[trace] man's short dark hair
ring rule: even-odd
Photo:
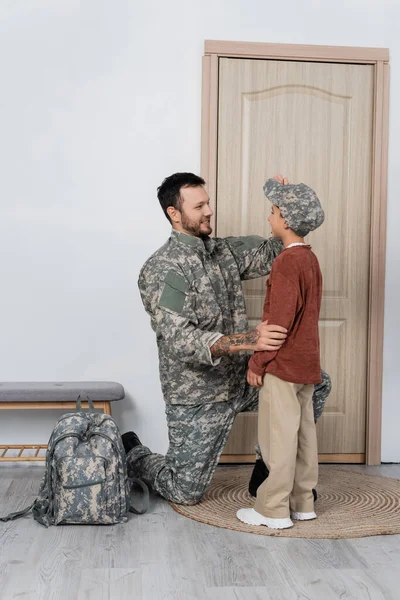
[[[167,208],[171,206],[180,211],[181,211],[182,201],[180,191],[182,187],[196,187],[204,185],[205,183],[204,179],[192,173],[176,173],[166,178],[165,178],[161,185],[157,188],[157,196],[164,213],[169,221],[172,222],[167,212]]]

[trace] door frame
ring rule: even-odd
[[[368,340],[366,425],[365,463],[369,465],[381,464],[382,386],[383,360],[384,310],[387,194],[388,148],[389,96],[389,50],[385,48],[375,48],[279,44],[206,40],[203,61],[202,88],[201,149],[201,175],[206,180],[210,197],[215,199],[217,188],[218,100],[219,78],[219,58],[239,58],[368,64],[374,67],[373,139],[372,144],[370,257]]]

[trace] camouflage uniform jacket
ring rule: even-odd
[[[156,334],[158,347],[160,376],[164,398],[167,404],[194,405],[212,402],[225,402],[243,394],[246,381],[248,353],[236,353],[216,359],[211,356],[210,347],[222,336],[248,332],[248,324],[244,294],[241,281],[266,275],[270,272],[273,260],[283,248],[279,240],[272,238],[266,240],[257,236],[203,239],[172,230],[170,239],[147,260],[140,273],[138,284],[144,306],[151,319],[151,325]]]

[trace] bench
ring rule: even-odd
[[[106,414],[111,415],[111,402],[122,400],[125,396],[124,388],[121,384],[114,382],[89,382],[6,382],[0,383],[0,410],[40,410],[61,409],[66,411],[75,409],[77,399],[80,394],[89,396],[93,403],[95,408],[100,409]],[[0,462],[9,461],[44,461],[45,457],[43,454],[48,446],[44,444],[19,444],[17,445],[0,445]],[[29,456],[22,454],[27,450],[34,451],[34,455],[30,452]],[[88,407],[88,402],[82,402],[82,407]],[[12,456],[8,453],[12,450]]]

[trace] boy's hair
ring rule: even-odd
[[[164,179],[162,183],[157,189],[157,196],[165,215],[170,222],[172,222],[167,212],[168,207],[172,206],[181,212],[182,204],[182,199],[180,193],[180,189],[183,187],[196,187],[204,185],[205,183],[204,179],[192,173],[176,173]]]

